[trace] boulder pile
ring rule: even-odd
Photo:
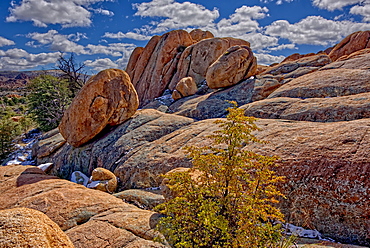
[[[288,222],[306,229],[316,230],[326,237],[347,243],[370,245],[369,227],[370,185],[370,84],[369,80],[370,50],[367,45],[369,31],[356,33],[346,38],[333,48],[317,54],[291,56],[281,63],[271,66],[258,66],[247,41],[230,38],[215,38],[202,31],[187,32],[179,30],[160,36],[153,37],[145,48],[138,48],[133,52],[127,69],[142,105],[149,106],[138,111],[128,119],[117,121],[103,121],[105,130],[87,141],[74,143],[71,137],[62,137],[57,130],[46,133],[32,151],[38,163],[53,162],[54,166],[49,173],[68,179],[75,170],[90,176],[96,168],[103,168],[112,172],[119,180],[117,191],[158,187],[162,181],[161,175],[179,167],[188,168],[193,165],[185,155],[183,148],[192,145],[211,145],[206,137],[219,128],[212,118],[223,118],[227,114],[225,109],[231,105],[224,100],[235,101],[245,110],[245,114],[261,118],[257,123],[262,130],[256,133],[257,137],[270,143],[245,147],[266,155],[276,155],[280,157],[277,173],[286,177],[286,182],[279,187],[288,199],[281,201],[280,206],[285,214]],[[107,220],[108,224],[123,225],[103,216],[95,215],[84,224],[74,229],[78,232],[92,228],[93,221]],[[140,205],[143,201],[138,201],[136,192],[123,197]],[[176,101],[165,101],[160,96],[165,92],[170,97],[172,93]],[[77,123],[71,129],[81,130],[87,122]],[[80,112],[74,104],[69,111]],[[105,106],[102,98],[95,106]],[[101,117],[100,107],[94,116]],[[165,112],[155,110],[150,106],[156,106]],[[77,236],[69,235],[73,243]],[[12,203],[4,203],[6,208]]]
[[[48,175],[36,167],[15,165],[0,167],[0,235],[1,247],[15,247],[23,244],[27,247],[74,247],[78,248],[125,247],[166,247],[152,240],[159,234],[153,229],[159,217],[155,212],[140,209],[132,205],[125,203],[120,199],[98,190],[93,190],[71,182]]]

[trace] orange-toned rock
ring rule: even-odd
[[[367,48],[370,48],[370,31],[360,31],[353,33],[344,38],[344,39],[333,48],[329,54],[329,57],[334,61],[335,61],[339,58],[344,55],[348,55],[359,50]]]
[[[87,187],[99,190],[106,192],[111,193],[115,192],[117,187],[117,179],[115,175],[110,171],[106,169],[102,168],[97,168],[92,171],[91,180],[93,181],[92,183],[87,185]]]
[[[136,111],[139,105],[137,94],[132,84],[128,75],[124,71],[116,69],[107,69],[92,77],[84,86],[73,100],[69,108],[66,110],[59,126],[60,133],[71,145],[78,147],[88,142],[103,130],[107,126],[113,126],[122,123],[133,115]]]
[[[332,62],[328,55],[324,54],[318,54],[316,55],[308,56],[304,56],[295,60],[288,60],[271,67],[264,71],[261,75],[270,74],[277,76],[279,76],[283,79],[296,78],[309,73],[315,71],[328,64]]]
[[[129,68],[129,74],[138,94],[141,106],[142,106],[157,97],[161,96],[164,91],[167,87],[176,69],[179,56],[185,48],[195,43],[189,33],[183,30],[175,30],[165,34],[160,37],[156,36],[151,39],[143,51],[138,50],[133,54],[127,67]]]
[[[370,73],[368,70],[356,69],[333,69],[329,70],[316,71],[306,75],[296,78],[280,87],[269,96],[269,98],[280,97],[309,98],[314,98],[333,97],[351,95],[362,93],[370,91],[370,83],[368,79],[370,77]]]
[[[121,247],[159,247],[163,248],[166,246],[155,242],[152,240],[160,234],[153,229],[158,221],[159,215],[154,212],[140,209],[132,205],[125,203],[121,200],[109,194],[96,190],[89,189],[83,186],[61,179],[56,179],[42,180],[43,172],[35,167],[15,165],[16,166],[4,166],[0,167],[0,210],[18,207],[24,207],[34,209],[43,212],[65,232],[73,243],[75,247],[80,248]],[[17,182],[26,180],[25,176],[33,172],[33,178],[39,179],[22,185]],[[64,247],[62,246],[52,246],[55,247]]]
[[[193,78],[191,77],[188,77],[181,79],[177,85],[172,95],[172,98],[175,100],[188,96],[193,95],[197,92],[197,86]]]
[[[285,119],[303,121],[330,122],[339,121],[347,121],[365,118],[370,118],[370,92],[347,96],[324,98],[309,98],[305,99],[285,97],[272,98],[254,102],[242,106],[245,110],[245,115],[259,118],[278,119]]]
[[[261,74],[262,73],[268,69],[270,68],[270,66],[262,65],[257,65],[256,74],[257,75]]]
[[[312,53],[304,54],[295,53],[285,58],[281,63],[287,62],[290,61],[294,61],[302,58],[312,56],[316,54]]]
[[[138,48],[137,47],[131,55],[127,66],[128,69],[127,72],[130,77],[131,81],[134,86],[136,86],[141,76],[144,72],[153,53],[158,43],[161,38],[161,36],[156,35],[151,38],[147,44],[144,49]]]
[[[195,42],[198,42],[204,39],[213,38],[214,38],[214,35],[209,31],[204,31],[200,29],[195,29],[191,31],[190,34],[192,38]]]
[[[179,59],[179,62],[177,66],[176,72],[171,81],[169,87],[172,91],[181,78],[188,77],[192,77],[197,85],[205,80],[207,71],[210,65],[214,63],[221,55],[225,53],[227,49],[233,46],[239,45],[246,46],[250,46],[249,42],[240,39],[230,38],[213,38],[209,39],[203,40],[193,45],[186,48]]]
[[[214,89],[231,86],[236,84],[243,80],[248,78],[256,73],[257,65],[257,60],[254,56],[249,46],[234,46],[231,47],[211,65],[208,69],[206,73],[206,78],[207,84],[209,88]]]
[[[52,248],[56,247],[65,248],[74,248],[74,246],[66,234],[61,230],[59,226],[55,223],[46,215],[39,211],[27,208],[11,208],[13,209],[0,210],[0,243],[2,248],[25,247],[35,247]]]
[[[126,71],[129,76],[130,76],[132,82],[133,75],[134,77],[134,72],[135,66],[137,63],[141,55],[145,49],[142,47],[136,47],[130,56],[127,66],[125,71]]]

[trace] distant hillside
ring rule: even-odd
[[[4,96],[10,94],[18,94],[22,95],[25,94],[25,88],[30,81],[31,80],[36,77],[42,74],[49,74],[54,76],[58,76],[62,75],[62,72],[58,70],[38,70],[36,71],[0,71],[0,96]]]

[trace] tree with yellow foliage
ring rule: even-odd
[[[278,202],[276,198],[283,196],[276,187],[276,183],[280,182],[284,179],[272,172],[272,167],[276,166],[274,157],[263,156],[245,149],[246,145],[255,142],[263,143],[251,133],[258,130],[253,117],[246,117],[243,110],[238,108],[235,102],[230,102],[235,106],[228,108],[227,120],[217,120],[216,122],[221,128],[208,137],[213,141],[212,146],[202,147],[187,147],[188,156],[192,159],[193,167],[185,172],[172,173],[168,178],[173,197],[157,208],[165,217],[161,219],[158,225],[158,229],[164,236],[169,244],[176,247],[277,247],[282,237],[282,232],[279,225],[274,225],[273,221],[283,221],[283,214],[273,205]]]

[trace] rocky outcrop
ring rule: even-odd
[[[165,34],[160,37],[156,36],[152,38],[144,49],[138,49],[133,53],[127,66],[129,75],[136,90],[139,96],[140,104],[142,106],[157,97],[160,97],[169,84],[176,69],[179,57],[184,49],[194,43],[193,39],[189,33],[183,30],[176,30]]]
[[[319,70],[338,69],[361,69],[366,70],[370,69],[370,47],[369,49],[365,49],[357,51],[348,55],[340,57],[338,60],[323,67]]]
[[[155,193],[150,192],[150,191],[135,189],[131,189],[129,190],[125,190],[118,193],[114,194],[114,196],[123,200],[128,203],[133,204],[138,207],[144,209],[152,209],[158,205],[162,203],[164,203],[164,198],[161,194]]]
[[[184,97],[194,95],[197,91],[198,89],[196,84],[193,78],[191,77],[187,77],[182,79],[181,79],[177,85],[176,86],[172,94],[172,98],[175,100],[177,100]]]
[[[236,85],[227,89],[214,92],[203,95],[196,95],[181,99],[175,102],[169,106],[169,109],[172,113],[200,120],[211,118],[225,117],[227,113],[226,109],[232,105],[226,101],[236,101],[239,105],[243,105],[255,101],[264,99],[270,95],[275,90],[283,84],[278,80],[281,78],[270,75],[262,75],[254,79],[250,79],[243,81]]]
[[[90,176],[95,168],[100,167],[110,170],[121,180],[121,189],[138,188],[145,188],[157,183],[160,179],[155,177],[170,168],[176,167],[176,160],[170,161],[162,168],[153,167],[152,164],[156,163],[154,157],[146,157],[152,161],[148,163],[137,161],[133,161],[128,164],[127,160],[141,150],[144,145],[159,139],[164,136],[174,131],[195,121],[192,119],[175,115],[167,114],[151,109],[140,110],[129,120],[112,130],[103,137],[79,148],[75,148],[67,143],[47,157],[38,157],[37,160],[39,164],[43,161],[53,161],[54,165],[51,172],[63,178],[69,179],[73,171],[80,171]],[[37,157],[38,150],[44,150],[43,146],[39,146],[34,148],[34,154]],[[43,140],[44,144],[48,143],[47,139],[54,139],[53,136]]]
[[[309,98],[305,99],[284,97],[277,97],[263,100],[240,106],[245,109],[245,115],[259,118],[278,119],[284,119],[306,121],[331,122],[338,121],[347,121],[365,118],[370,118],[370,92],[355,95],[329,98]]]
[[[233,46],[239,45],[244,46],[250,46],[249,42],[240,39],[228,38],[213,38],[209,39],[203,40],[193,45],[186,48],[179,59],[176,71],[169,85],[169,89],[173,90],[179,80],[185,77],[192,77],[198,85],[204,80],[205,80],[207,71],[210,65],[214,63],[221,55],[225,53],[227,49]]]
[[[367,80],[370,76],[370,71],[359,69],[334,69],[330,70],[324,70],[304,75],[285,84],[272,93],[268,98],[282,97],[305,98],[317,98],[334,97],[358,94],[368,92],[370,91],[370,82]]]
[[[243,80],[248,79],[250,76],[255,75],[257,67],[257,60],[254,56],[252,50],[247,46],[233,46],[226,50],[226,52],[217,59],[208,69],[206,73],[206,78],[207,84],[211,89],[215,89],[224,87],[228,87],[236,84]]]
[[[287,82],[291,79],[300,77],[301,76],[317,70],[331,62],[331,60],[328,55],[324,54],[317,54],[319,55],[306,56],[300,57],[299,55],[297,60],[293,60],[289,59],[266,70],[261,74],[263,75],[270,74],[276,76],[280,76],[281,80],[285,79],[283,83]]]
[[[294,53],[294,54],[287,56],[281,63],[287,62],[289,61],[293,61],[306,57],[314,56],[316,54],[312,53],[304,54]]]
[[[98,248],[107,246],[112,247],[165,247],[162,245],[152,241],[158,234],[153,229],[158,219],[159,215],[153,212],[140,209],[132,205],[125,203],[120,199],[106,193],[96,190],[92,190],[80,185],[64,180],[51,178],[47,180],[43,180],[46,176],[41,170],[35,171],[38,168],[27,166],[5,166],[0,168],[0,210],[8,209],[16,207],[24,207],[37,210],[45,214],[65,232],[75,247]],[[29,177],[30,175],[39,180],[29,181],[25,177]],[[35,234],[37,239],[42,237],[39,230]],[[64,247],[62,246],[52,246],[55,247]]]
[[[130,79],[126,72],[116,69],[108,69],[101,72],[91,78],[84,86],[73,100],[69,108],[66,110],[59,126],[60,133],[71,145],[78,147],[88,142],[103,130],[106,126],[113,126],[121,123],[131,117],[136,111],[138,107],[138,98],[135,90],[131,83]]]
[[[281,120],[259,120],[258,125],[263,129],[255,135],[260,138],[270,143],[250,146],[249,148],[265,155],[276,155],[281,158],[277,172],[287,177],[286,183],[281,185],[283,193],[287,196],[287,200],[282,202],[283,210],[291,223],[311,229],[315,229],[324,234],[343,242],[356,242],[369,245],[367,223],[369,219],[367,214],[369,202],[370,175],[368,151],[370,145],[369,118],[355,121],[324,123]],[[78,156],[86,158],[91,156],[96,160],[91,152],[100,147],[115,147],[119,144],[122,151],[136,142],[141,144],[132,150],[121,154],[114,172],[122,181],[121,188],[145,188],[159,185],[161,181],[158,176],[178,167],[191,167],[190,161],[184,156],[183,147],[191,145],[201,146],[210,144],[206,137],[219,127],[210,119],[196,122],[189,122],[180,128],[162,136],[153,137],[146,142],[142,142],[143,138],[135,135],[140,130],[140,125],[126,129],[128,133],[124,134],[112,133],[105,138],[105,143],[88,147],[84,150],[70,147],[71,150],[64,150],[65,154],[57,153],[48,158],[58,164],[59,156],[73,160],[74,164],[83,163],[87,166],[85,161],[78,160]],[[111,155],[108,149],[99,149],[99,157],[104,157],[106,162]],[[71,163],[67,161],[59,166],[59,171],[67,171]],[[164,121],[158,129],[165,128]],[[149,127],[142,124],[143,129]],[[133,118],[132,122],[139,122]],[[107,151],[103,155],[100,151]]]
[[[214,38],[214,36],[211,32],[207,31],[204,31],[200,29],[195,29],[190,32],[190,35],[195,42],[198,42],[204,39],[213,38]]]
[[[66,248],[74,248],[74,246],[66,234],[61,230],[59,226],[55,223],[46,215],[39,211],[27,208],[11,208],[13,209],[0,210],[0,239],[1,247],[5,248],[22,247],[40,247],[51,248],[55,247]]]
[[[370,31],[359,31],[349,35],[345,38],[333,48],[329,54],[329,57],[334,61],[335,61],[342,56],[351,54],[352,53],[362,49],[369,48],[370,48]]]

